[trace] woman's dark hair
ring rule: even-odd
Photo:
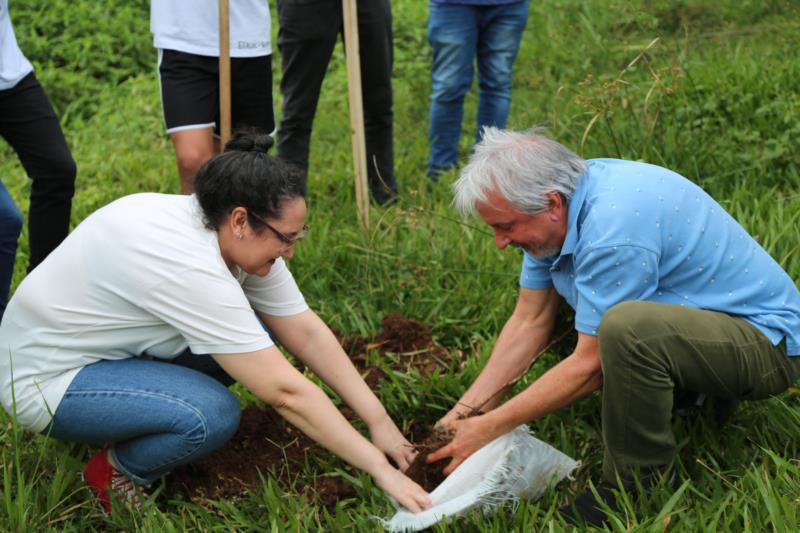
[[[208,229],[217,230],[229,213],[238,206],[246,208],[250,225],[257,231],[264,230],[264,224],[249,213],[252,213],[265,219],[279,219],[286,200],[305,197],[306,187],[304,176],[288,164],[267,154],[274,140],[268,135],[250,130],[236,131],[222,153],[202,165],[195,178],[195,193],[204,215],[204,224]]]

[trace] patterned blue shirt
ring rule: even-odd
[[[794,282],[779,265],[723,208],[698,186],[676,173],[654,165],[613,159],[588,160],[589,170],[580,180],[568,207],[568,227],[560,256],[539,260],[525,252],[519,285],[531,289],[554,287],[575,310],[575,327],[580,332],[595,336],[603,314],[614,305],[623,301],[642,300],[718,311],[743,318],[759,329],[776,345],[785,339],[788,355],[800,355],[800,293]]]

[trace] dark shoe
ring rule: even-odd
[[[705,405],[710,404],[714,419],[719,426],[723,426],[728,421],[735,411],[740,402],[740,400],[717,397],[707,397],[705,394],[692,391],[675,389],[673,411],[677,416],[684,417],[691,417],[699,415],[702,411]]]
[[[620,509],[616,496],[613,491],[615,488],[605,481],[594,487],[596,493],[592,491],[592,487],[586,490],[583,494],[579,496],[569,505],[562,507],[559,511],[567,523],[576,526],[582,525],[599,527],[607,521],[606,512],[617,513]]]
[[[692,391],[679,389],[676,388],[674,392],[673,409],[674,414],[680,417],[688,417],[698,415],[706,401],[706,395]]]
[[[727,399],[716,397],[713,398],[714,416],[715,420],[719,426],[723,426],[728,421],[735,411],[740,403],[740,400],[736,399]]]
[[[625,481],[621,490],[605,480],[599,484],[589,488],[574,500],[572,504],[562,507],[559,511],[568,523],[575,526],[582,525],[600,527],[607,521],[607,513],[620,513],[621,507],[618,498],[619,491],[625,491],[633,500],[641,493],[650,494],[655,487],[665,485],[674,490],[679,486],[677,471],[673,468],[666,470],[662,468],[653,468],[639,471],[635,478],[631,478]]]
[[[373,203],[379,206],[387,207],[396,203],[398,199],[398,194],[396,190],[394,190],[383,188],[376,188],[371,191],[371,196]]]

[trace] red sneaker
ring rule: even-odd
[[[108,459],[108,448],[105,448],[92,456],[87,463],[83,471],[83,478],[104,510],[106,514],[111,514],[111,495],[126,503],[131,503],[135,509],[139,509],[141,504],[135,483],[113,466]]]

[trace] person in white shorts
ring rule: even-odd
[[[22,426],[59,440],[109,445],[89,459],[83,477],[108,513],[119,496],[137,501],[139,486],[148,486],[177,466],[209,454],[232,437],[240,422],[239,398],[226,387],[236,380],[318,443],[374,477],[376,484],[413,512],[430,505],[426,492],[389,463],[390,457],[402,470],[414,459],[414,451],[360,375],[328,326],[308,307],[284,261],[293,256],[296,243],[307,233],[304,180],[284,163],[266,153],[273,140],[267,135],[236,135],[225,150],[198,171],[194,196],[139,193],[118,199],[86,218],[38,268],[23,281],[9,303],[0,332],[0,401]],[[283,347],[327,383],[367,425],[372,443],[354,429],[321,389],[288,362],[259,321],[259,317]]]
[[[219,21],[217,0],[151,0],[150,22],[154,45],[158,50],[158,71],[162,104],[166,130],[173,142],[180,176],[180,191],[189,195],[193,190],[193,180],[200,166],[220,151],[218,134],[220,119],[219,92]],[[271,47],[271,19],[267,0],[238,0],[230,3],[231,107],[233,129],[253,128],[272,135],[275,129],[272,94]]]

